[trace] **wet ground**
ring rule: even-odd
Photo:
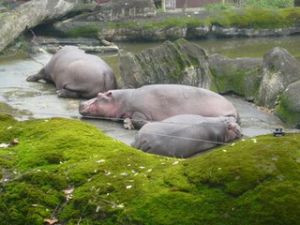
[[[0,100],[21,111],[13,114],[19,119],[22,120],[32,118],[39,118],[60,117],[80,119],[78,108],[79,100],[71,99],[57,98],[54,86],[50,84],[42,83],[26,82],[26,77],[31,74],[35,73],[50,59],[51,55],[44,53],[35,56],[31,59],[19,60],[2,63],[0,65]],[[284,127],[284,124],[275,116],[269,113],[262,111],[253,104],[245,101],[238,97],[234,96],[225,96],[235,105],[239,112],[241,117],[242,127],[244,135],[249,136],[253,136],[262,134],[271,133],[276,127]],[[129,131],[124,129],[121,123],[99,120],[93,120],[89,119],[83,121],[93,124],[110,136],[128,144],[132,142],[134,135],[136,131]]]

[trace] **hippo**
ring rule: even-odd
[[[26,81],[38,81],[42,79],[47,82],[51,82],[55,84],[57,90],[57,94],[59,97],[80,98],[85,98],[89,99],[95,97],[100,92],[104,92],[116,88],[116,81],[115,76],[112,70],[103,60],[96,56],[87,54],[82,50],[75,46],[65,46],[59,50],[43,68],[36,74],[28,77]]]
[[[139,130],[132,145],[134,147],[142,150],[145,152],[167,156],[184,158],[192,156],[205,150],[210,149],[218,145],[232,141],[241,137],[241,129],[233,117],[205,117],[198,115],[182,114],[157,122],[148,123]]]
[[[113,119],[124,119],[125,124],[124,125],[125,128],[134,128],[138,129],[144,125],[148,121],[160,121],[173,116],[181,114],[192,114],[212,117],[223,116],[234,117],[238,122],[239,118],[237,111],[231,102],[222,96],[209,90],[201,88],[184,85],[172,84],[158,84],[154,85],[148,85],[135,89],[127,89],[111,90],[104,93],[99,93],[96,98],[81,102],[79,109],[79,113],[85,117],[95,117]]]

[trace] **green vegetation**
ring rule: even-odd
[[[260,8],[282,8],[293,7],[294,5],[294,0],[245,0],[243,6],[248,6]]]
[[[138,29],[137,30],[143,29],[144,30],[168,29],[174,27],[196,27],[204,25],[206,25],[205,21],[199,20],[198,18],[192,17],[168,17],[163,19],[155,20],[145,20],[127,21],[114,23],[112,22],[110,23],[110,27],[115,28]]]
[[[153,31],[161,29],[168,29],[174,27],[184,28],[185,27],[189,29],[204,26],[208,26],[217,25],[223,27],[256,28],[254,29],[267,28],[279,28],[295,26],[300,23],[300,8],[295,8],[273,9],[248,7],[248,8],[237,9],[231,8],[227,8],[220,10],[213,10],[207,18],[201,19],[195,16],[189,17],[171,17],[161,18],[158,20],[142,20],[118,22],[118,23],[111,22],[107,26],[114,29],[130,29],[138,31],[142,30],[147,31]]]
[[[116,29],[123,33],[127,34],[128,38],[137,39],[136,36],[143,40],[159,40],[160,35],[166,35],[161,38],[164,39],[173,40],[182,37],[183,29],[188,29],[187,33],[193,37],[193,29],[201,27],[212,27],[212,26],[245,28],[262,29],[286,28],[290,27],[299,26],[300,22],[300,8],[295,7],[285,8],[265,8],[253,7],[249,3],[250,7],[240,8],[236,8],[225,5],[217,5],[208,9],[208,16],[203,18],[193,14],[186,16],[179,16],[175,14],[159,14],[158,16],[151,19],[146,19],[128,20],[113,22],[90,22],[85,25],[81,23],[75,24],[68,28],[59,30],[60,35],[72,37],[97,37],[99,33],[109,33],[111,29]]]
[[[209,20],[212,25],[217,25],[223,27],[253,28],[257,29],[264,28],[280,28],[296,26],[300,21],[300,8],[271,9],[259,8],[244,8],[246,9],[232,10],[226,10],[221,13],[215,14],[215,16],[210,17]]]
[[[19,144],[0,149],[0,213],[1,225],[42,224],[44,220],[57,218],[61,224],[156,224],[180,224],[184,225],[193,224],[228,225],[250,224],[255,225],[295,225],[300,219],[299,211],[300,191],[300,141],[299,134],[289,134],[284,137],[275,138],[269,135],[241,141],[209,151],[196,157],[186,160],[156,156],[144,153],[106,136],[94,127],[78,121],[58,118],[18,122],[9,116],[0,115],[0,144],[9,142],[18,137]]]

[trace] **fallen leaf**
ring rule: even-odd
[[[74,189],[72,186],[71,188],[63,190],[63,192],[67,195],[72,194],[74,190]]]

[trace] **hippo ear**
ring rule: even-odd
[[[108,101],[109,99],[106,95],[106,93],[102,93],[100,91],[97,95],[97,100],[100,101]]]
[[[113,97],[112,96],[112,92],[111,91],[107,91],[106,93],[105,91],[105,96],[109,98]]]

